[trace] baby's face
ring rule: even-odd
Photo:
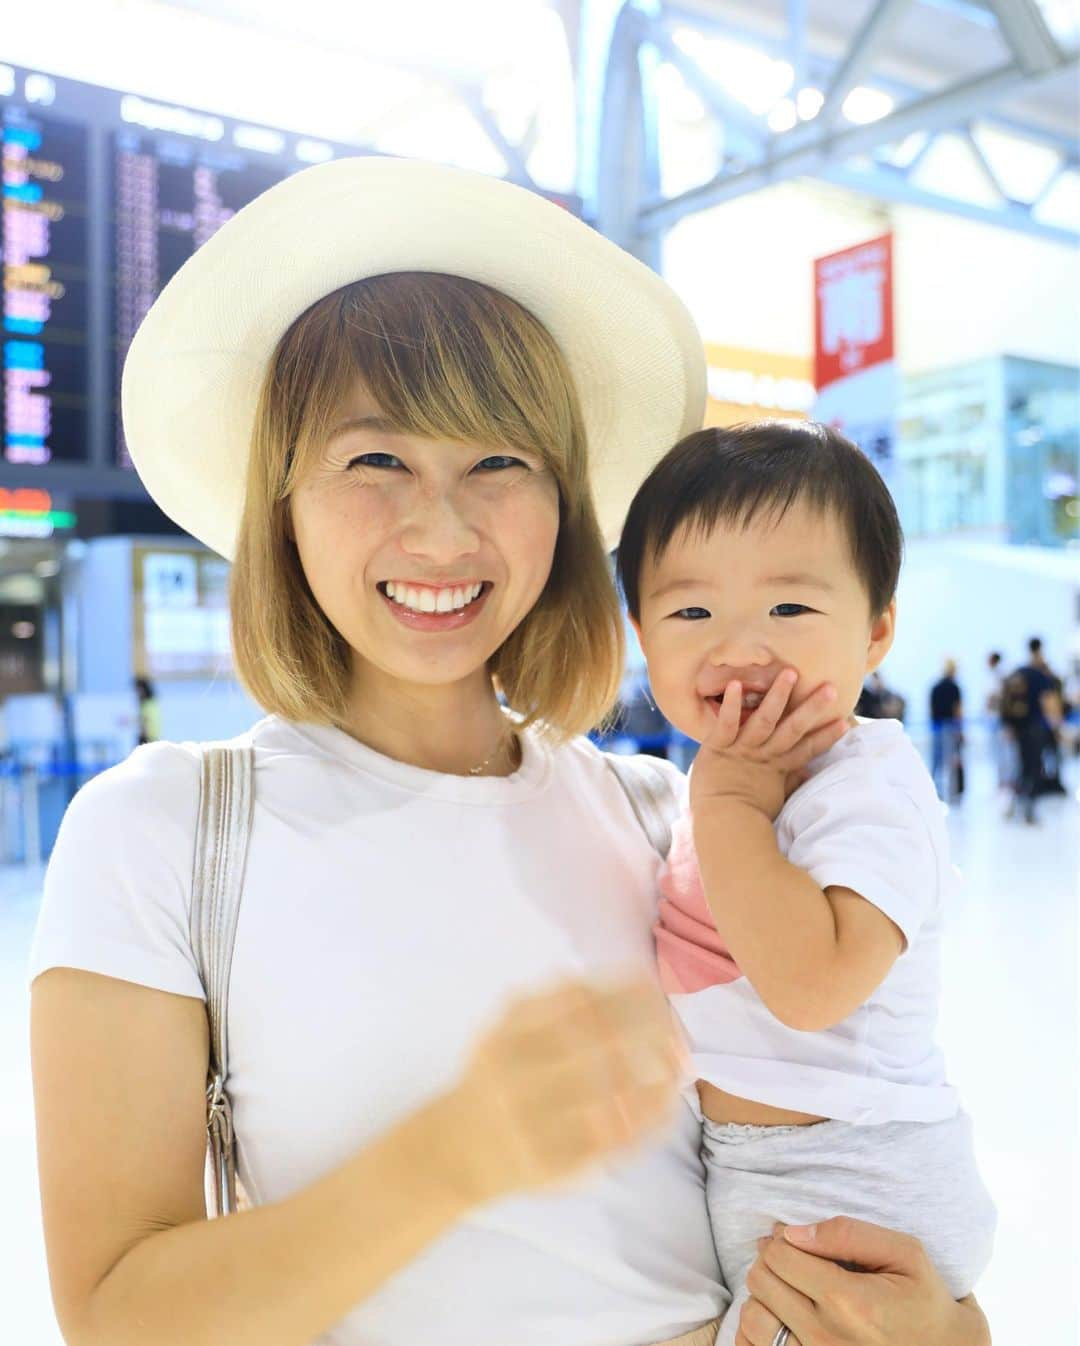
[[[706,536],[695,531],[678,533],[656,565],[647,559],[640,580],[640,636],[654,696],[665,717],[697,742],[707,735],[717,699],[731,680],[743,683],[745,719],[784,668],[794,668],[800,676],[788,705],[791,710],[826,681],[837,687],[839,715],[851,716],[866,674],[883,660],[892,641],[894,608],[877,618],[870,613],[868,595],[853,566],[847,535],[839,520],[796,501],[779,521],[764,514],[743,530],[722,523]]]

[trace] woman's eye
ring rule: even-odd
[[[519,458],[508,455],[491,455],[477,463],[475,470],[486,472],[494,472],[517,466],[522,467],[527,465]]]
[[[687,607],[677,611],[672,615],[679,619],[690,621],[697,621],[709,618],[711,615],[708,610],[700,607]]]
[[[804,605],[793,603],[783,603],[777,605],[771,610],[770,615],[783,618],[788,617],[793,617],[805,613],[812,612],[813,610]]]
[[[353,458],[348,464],[349,468],[363,466],[384,469],[403,467],[401,460],[394,455],[383,452],[370,452]]]

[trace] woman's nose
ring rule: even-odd
[[[418,494],[400,537],[402,547],[408,554],[426,559],[436,564],[446,564],[475,552],[479,546],[479,533],[451,493],[432,489]]]

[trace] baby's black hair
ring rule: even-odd
[[[742,529],[760,515],[781,517],[796,500],[839,518],[848,534],[854,566],[867,592],[873,617],[881,615],[895,595],[903,553],[902,533],[892,496],[876,469],[860,449],[835,430],[815,422],[782,420],[702,430],[682,439],[656,465],[632,500],[618,550],[618,577],[631,617],[640,617],[640,577],[646,556],[657,563],[677,532],[685,526],[706,534],[722,522]]]

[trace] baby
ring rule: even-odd
[[[631,505],[619,552],[620,581],[646,657],[655,700],[671,722],[702,745],[690,776],[690,815],[676,823],[655,936],[663,984],[688,1036],[702,1114],[708,1207],[721,1267],[734,1299],[717,1346],[734,1343],[749,1268],[775,1221],[802,1225],[843,1213],[916,1235],[958,1299],[971,1291],[990,1254],[996,1215],[973,1161],[970,1119],[960,1108],[934,1041],[943,912],[951,881],[943,813],[927,770],[897,720],[858,720],[852,715],[865,676],[880,665],[892,645],[902,538],[891,495],[867,458],[841,435],[819,424],[778,422],[691,434],[658,463]],[[830,701],[847,731],[796,774],[793,747]]]

